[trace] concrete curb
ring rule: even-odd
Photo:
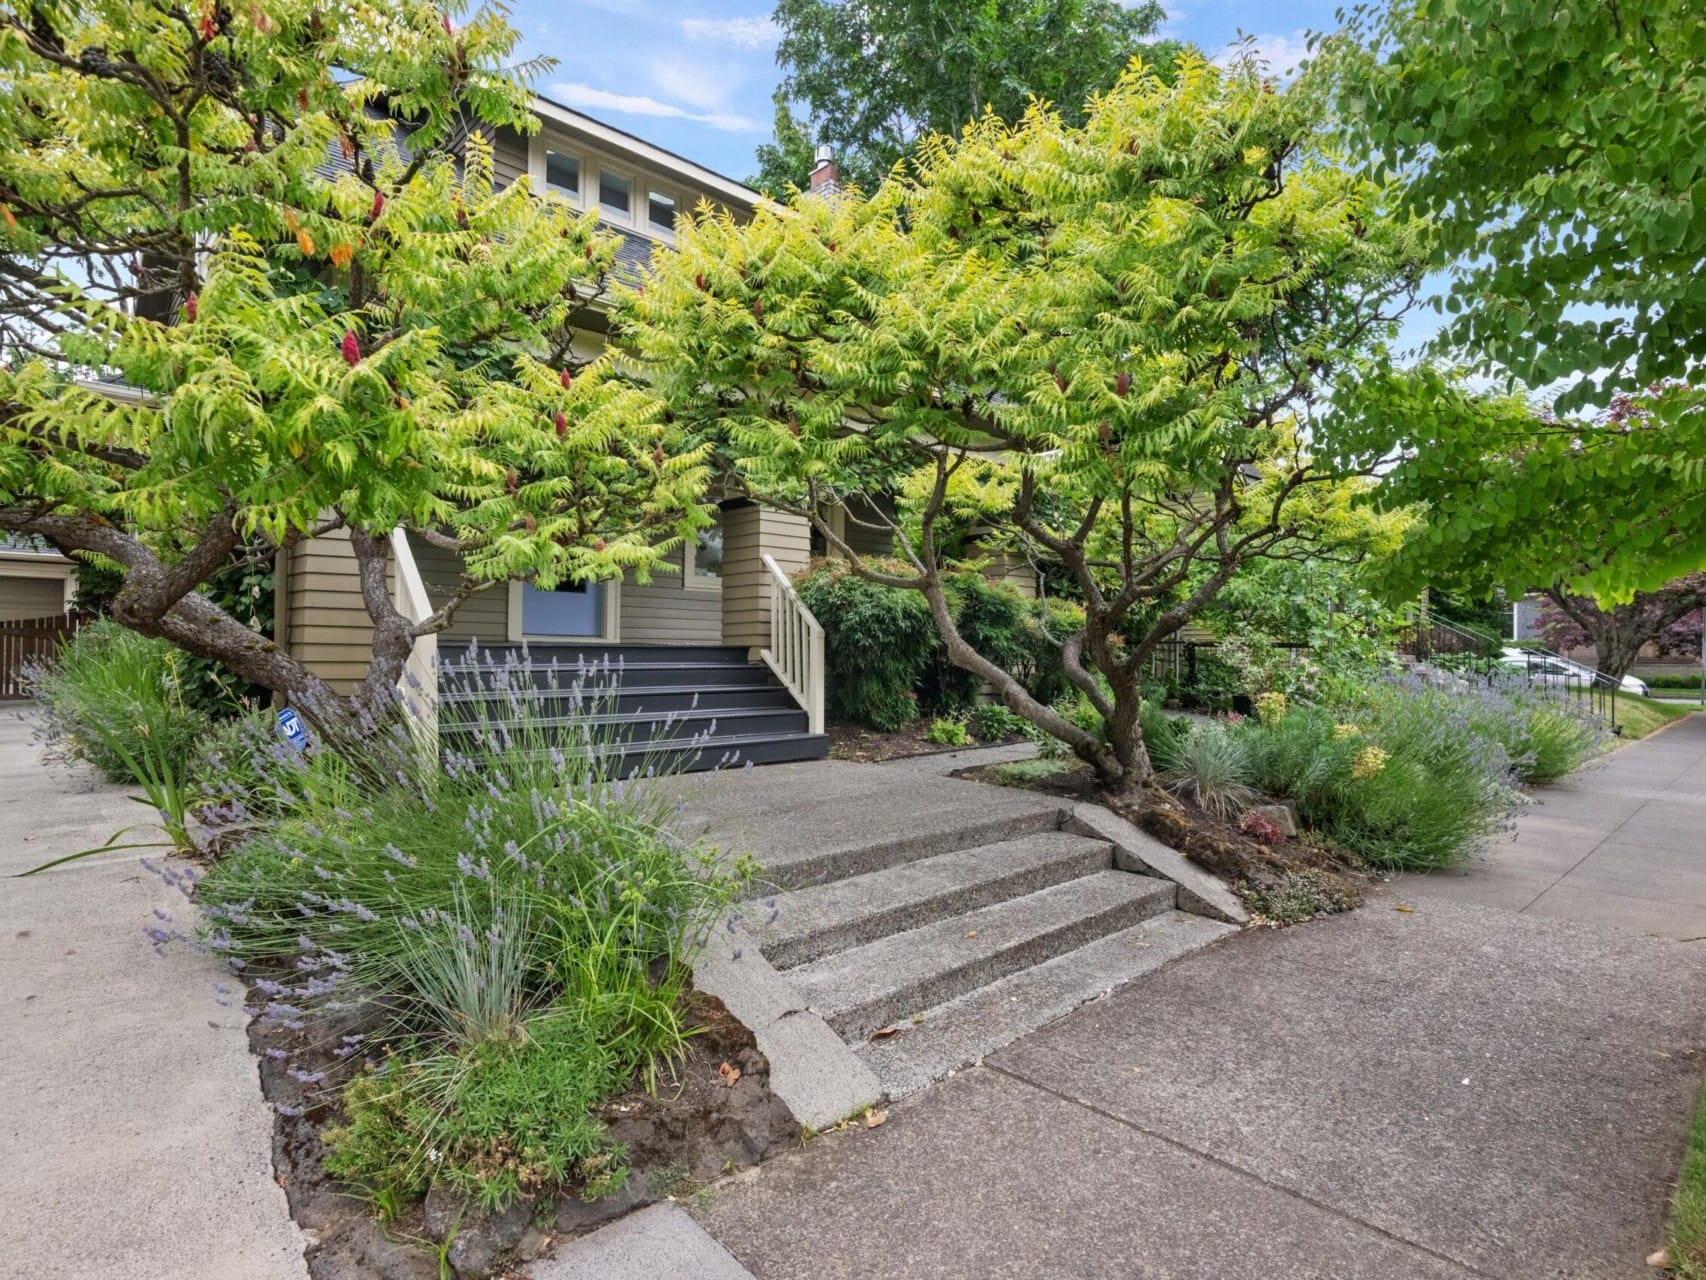
[[[1063,829],[1072,833],[1104,839],[1114,844],[1116,864],[1124,870],[1158,876],[1178,885],[1178,908],[1186,912],[1240,925],[1250,922],[1250,913],[1230,887],[1177,852],[1139,830],[1132,823],[1100,805],[1081,801],[1069,807],[1064,814]]]
[[[697,988],[722,1001],[731,1013],[753,1032],[758,1048],[770,1062],[770,1088],[786,1104],[799,1124],[821,1131],[882,1101],[884,1089],[873,1072],[816,1013],[812,1012],[801,995],[779,975],[749,937],[738,947],[731,943],[731,930],[720,927],[693,967]]]
[[[927,753],[874,762],[879,767],[950,776],[965,770],[985,765],[1014,762],[1034,758],[1038,753],[1037,743],[1026,741],[988,747],[974,747]]]
[[[696,1280],[752,1280],[751,1274],[677,1204],[654,1204],[568,1243],[548,1259],[534,1264],[527,1271],[532,1280],[659,1280],[665,1276]]]

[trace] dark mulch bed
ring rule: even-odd
[[[1237,822],[1222,819],[1185,800],[1159,791],[1137,806],[1099,794],[1091,769],[1074,761],[1062,760],[1052,772],[1044,762],[1027,762],[1022,766],[992,765],[963,771],[957,776],[1103,804],[1148,834],[1234,886],[1266,923],[1295,923],[1303,918],[1359,906],[1370,878],[1359,859],[1316,839],[1307,831],[1276,844],[1263,843],[1240,829]],[[1308,911],[1310,900],[1319,900],[1320,910]]]
[[[880,732],[853,722],[831,721],[825,726],[829,740],[829,754],[832,759],[871,763],[916,756],[1007,744],[1024,740],[1022,735],[1011,735],[995,743],[974,739],[962,746],[947,746],[929,741],[926,737],[931,721],[926,717],[894,732]]]
[[[323,1169],[322,1130],[339,1119],[335,1087],[359,1070],[359,1059],[340,1060],[329,1050],[350,1027],[316,1027],[313,1046],[302,1033],[250,1023],[250,1043],[260,1062],[263,1091],[275,1107],[274,1166],[295,1220],[312,1235],[306,1258],[312,1280],[431,1280],[488,1275],[538,1256],[558,1240],[572,1238],[661,1198],[685,1195],[738,1168],[749,1166],[800,1140],[801,1127],[768,1086],[768,1065],[749,1032],[717,1000],[696,995],[691,1021],[702,1030],[689,1040],[686,1061],[660,1075],[655,1097],[639,1087],[605,1104],[602,1114],[612,1140],[625,1147],[631,1171],[625,1189],[598,1201],[583,1201],[570,1189],[492,1216],[437,1191],[385,1224],[356,1190],[332,1179]],[[288,1071],[327,1072],[311,1096]],[[441,1270],[441,1241],[450,1238],[445,1260],[451,1269]],[[288,1061],[267,1056],[268,1049],[286,1051]]]

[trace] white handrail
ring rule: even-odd
[[[436,750],[438,687],[437,634],[422,635],[415,640],[398,687],[401,703],[416,724],[424,741]],[[392,531],[390,538],[395,564],[393,603],[400,613],[411,622],[417,623],[429,617],[433,610],[404,529],[400,526]]]
[[[762,553],[761,560],[769,574],[771,646],[761,651],[761,657],[807,714],[809,731],[814,734],[824,733],[824,700],[825,680],[824,635],[821,625],[799,598],[791,582],[770,554]]]

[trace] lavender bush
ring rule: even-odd
[[[683,1003],[692,959],[750,872],[671,832],[672,803],[653,782],[657,770],[621,750],[597,716],[610,703],[610,672],[564,671],[543,702],[524,695],[522,670],[477,656],[444,679],[444,716],[471,710],[470,727],[435,759],[400,719],[376,712],[356,742],[297,753],[255,727],[251,742],[221,744],[227,762],[219,822],[236,840],[205,876],[198,895],[206,919],[201,941],[253,973],[258,1015],[366,1067],[344,1094],[347,1123],[328,1132],[333,1168],[393,1206],[442,1180],[494,1207],[572,1175],[593,1190],[619,1184],[620,1162],[601,1145],[591,1107],[684,1049]],[[572,1091],[558,1087],[566,1070],[580,1083]]]
[[[1375,865],[1392,869],[1429,870],[1459,862],[1507,822],[1518,800],[1518,785],[1561,776],[1597,753],[1604,740],[1603,728],[1566,696],[1520,684],[1392,674],[1375,677],[1350,688],[1339,706],[1296,706],[1271,719],[1245,721],[1238,728],[1260,791],[1294,800],[1305,823]]]

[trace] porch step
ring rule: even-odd
[[[764,955],[777,967],[790,968],[937,920],[1001,902],[1112,867],[1112,847],[1109,843],[1054,830],[992,844],[947,852],[894,867],[780,895],[775,903],[775,923],[754,925],[751,930]]]
[[[547,737],[569,736],[582,731],[600,743],[631,743],[662,742],[705,736],[709,741],[802,732],[808,727],[807,714],[796,706],[788,708],[704,709],[652,713],[648,711],[572,716],[453,720],[441,724],[440,736],[447,740],[465,737],[482,728],[531,729]]]
[[[1121,986],[1238,930],[1235,926],[1173,909],[1027,969],[1022,969],[957,998],[923,1011],[919,1021],[903,1020],[894,1036],[858,1044],[854,1051],[869,1065],[891,1098],[899,1098],[972,1063]]]
[[[582,711],[609,714],[663,713],[699,710],[746,710],[797,707],[793,697],[765,671],[750,672],[745,682],[702,686],[689,684],[619,687],[589,687],[554,690],[531,688],[499,693],[476,690],[450,690],[441,695],[441,714],[449,719],[477,718],[499,714],[515,714],[524,708],[527,714],[547,717],[566,716]]]
[[[1176,903],[1176,886],[1168,881],[1109,869],[863,944],[788,971],[787,979],[842,1038],[854,1041],[1019,971],[1171,910]]]
[[[525,727],[549,744],[572,750],[590,735],[598,751],[624,776],[647,772],[692,771],[756,764],[822,759],[827,753],[827,737],[808,732],[809,718],[768,668],[748,661],[746,647],[711,645],[518,644],[486,646],[442,645],[439,736],[451,751],[483,729],[513,731]]]

